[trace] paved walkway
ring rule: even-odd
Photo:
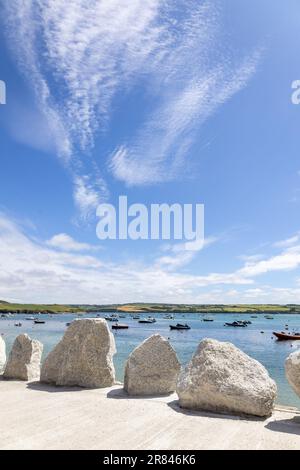
[[[178,406],[176,395],[160,398],[128,398],[120,386],[104,389],[93,390],[57,388],[39,384],[28,384],[21,382],[0,380],[0,449],[7,449],[185,449],[300,449],[300,412],[295,409],[277,407],[272,417],[266,420],[250,419],[181,410]]]

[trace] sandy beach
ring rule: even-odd
[[[7,449],[135,449],[294,449],[300,449],[300,413],[297,409],[277,406],[272,416],[266,420],[251,418],[246,419],[230,416],[186,411],[179,408],[176,394],[167,397],[151,398],[129,398],[123,391],[121,385],[108,388],[91,390],[75,388],[59,388],[36,383],[0,380],[0,449]]]

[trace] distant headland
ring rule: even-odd
[[[253,313],[274,313],[300,314],[300,305],[296,304],[203,304],[181,304],[159,303],[136,303],[114,304],[33,304],[10,303],[4,300],[0,300],[0,314],[11,313],[23,313],[60,314],[66,313],[85,314],[96,312],[112,312],[143,313],[153,312],[160,313],[171,313],[175,312],[204,314],[207,313],[213,314],[236,313],[242,314]]]

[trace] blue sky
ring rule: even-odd
[[[16,301],[86,303],[103,303],[137,301],[199,303],[300,303],[300,167],[298,153],[300,107],[291,103],[291,83],[299,78],[299,34],[300,7],[297,1],[275,2],[270,0],[184,1],[145,0],[121,1],[47,0],[39,1],[3,0],[1,10],[0,53],[0,77],[7,85],[7,104],[0,106],[1,185],[0,190],[0,298]],[[158,241],[99,241],[96,236],[96,206],[103,201],[117,204],[118,196],[125,194],[131,203],[204,203],[206,244],[202,250],[187,252],[182,243]]]

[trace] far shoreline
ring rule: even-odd
[[[91,304],[28,304],[7,302],[0,299],[0,315],[13,314],[47,314],[51,315],[68,314],[86,315],[97,313],[116,313],[139,314],[173,314],[177,313],[184,314],[212,315],[219,314],[243,314],[247,315],[252,314],[300,314],[300,305],[296,304],[194,304],[178,304],[156,303],[132,303],[99,305]]]

